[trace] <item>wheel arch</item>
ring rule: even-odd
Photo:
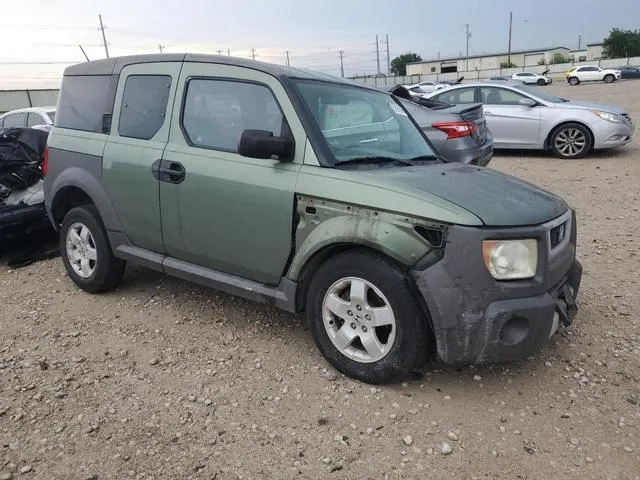
[[[551,148],[551,139],[557,130],[564,126],[571,124],[576,124],[581,126],[587,130],[591,138],[591,144],[590,151],[593,150],[595,143],[595,137],[593,131],[587,124],[582,121],[578,120],[565,120],[552,127],[548,132],[545,139],[544,145],[544,149],[547,150]]]

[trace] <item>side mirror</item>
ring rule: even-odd
[[[276,155],[282,161],[293,159],[294,149],[294,143],[292,139],[288,137],[275,137],[272,131],[248,129],[243,131],[240,139],[238,151],[240,155],[251,158],[269,159]]]
[[[533,107],[537,105],[537,102],[532,99],[528,98],[523,98],[518,101],[518,104],[524,106],[529,107]]]

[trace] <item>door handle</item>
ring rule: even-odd
[[[152,166],[152,173],[154,177],[160,181],[171,183],[181,183],[186,178],[186,171],[183,165],[179,162],[164,160],[157,160]]]

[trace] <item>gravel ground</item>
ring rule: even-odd
[[[491,166],[534,182],[564,196],[579,212],[579,256],[585,267],[579,315],[572,330],[560,332],[540,355],[517,363],[458,369],[428,364],[422,378],[398,385],[377,388],[350,380],[329,370],[299,318],[142,269],[130,268],[120,290],[96,297],[78,291],[66,276],[59,258],[12,271],[0,259],[0,479],[142,479],[379,478],[640,479],[639,295],[640,205],[640,139],[636,137],[633,144],[619,151],[596,154],[580,161],[561,161],[539,153],[499,153]],[[640,81],[573,87],[555,83],[548,90],[568,97],[623,105],[640,120]]]

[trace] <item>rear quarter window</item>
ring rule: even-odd
[[[103,116],[112,114],[118,77],[113,75],[90,75],[86,76],[65,76],[61,87],[59,104],[56,113],[57,127],[98,133],[109,133],[103,130]]]
[[[164,122],[172,77],[161,75],[132,75],[127,78],[124,91],[118,129],[119,136],[149,140],[158,132]]]

